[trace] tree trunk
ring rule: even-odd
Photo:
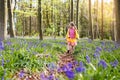
[[[41,23],[42,25],[42,21],[41,18],[42,20],[41,8],[41,0],[38,0],[38,23],[39,35],[39,39],[42,40],[43,40],[42,28]]]
[[[78,30],[78,19],[79,15],[78,17],[79,7],[79,0],[77,0],[76,12],[76,25]]]
[[[22,24],[23,28],[22,31],[23,29],[22,35],[24,38],[25,30],[25,18],[23,14]]]
[[[116,32],[117,30],[116,39],[117,43],[119,43],[120,45],[120,0],[115,0],[115,4],[116,16]]]
[[[51,23],[53,24],[54,19],[53,14],[54,16],[53,12],[54,8],[53,0],[51,0],[51,7],[52,5],[51,14]]]
[[[89,28],[90,32],[90,39],[94,40],[93,39],[93,33],[92,24],[91,11],[91,0],[89,0],[89,22],[90,30]]]
[[[96,34],[96,38],[99,38],[99,33],[100,35],[99,28],[100,30],[98,23],[99,25],[98,18],[98,8],[99,10],[98,5],[98,0],[97,1],[97,5],[96,3],[97,8],[96,13],[96,23],[97,29]]]
[[[111,20],[111,36],[113,41],[115,41],[115,35],[116,37],[115,30],[115,7],[114,4],[112,8],[113,10],[111,18],[112,22]]]
[[[2,40],[6,39],[7,35],[7,0],[0,0],[0,39],[4,39]]]
[[[73,0],[71,0],[71,21],[73,21]]]
[[[31,32],[32,22],[32,18],[30,14],[29,22],[30,20],[29,25],[30,23],[29,28],[29,36],[31,36]],[[32,8],[32,0],[30,0],[30,12]]]
[[[70,4],[70,0],[69,0],[68,4],[69,2],[68,7],[69,5],[68,10],[68,22],[72,21],[71,20],[71,15]]]
[[[15,37],[15,33],[14,24],[13,15],[12,2],[11,0],[8,0],[8,10],[9,22],[9,27],[10,37]]]
[[[25,17],[25,36],[29,35],[28,34],[28,21],[27,23],[28,19],[29,18]]]
[[[114,41],[117,41],[117,37],[116,39],[117,36],[117,32],[116,25],[116,16],[117,15],[116,12],[117,14],[116,9],[115,1],[117,0],[114,0],[114,7],[113,11],[114,9],[113,13],[114,19],[113,25],[114,31],[113,30],[114,34]]]
[[[101,39],[102,41],[104,36],[103,25],[103,0],[101,2],[101,10],[102,16],[101,23],[102,21],[101,26]]]
[[[94,7],[94,12],[95,18],[94,31],[94,39],[98,38],[99,34],[98,19],[98,0],[96,0]]]
[[[49,27],[50,28],[49,18],[49,14],[47,9],[48,9],[46,4],[46,16],[47,28]]]

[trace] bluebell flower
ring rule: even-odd
[[[2,66],[4,66],[4,59],[2,57]]]
[[[57,70],[58,74],[60,72],[62,72],[62,68],[58,68]]]
[[[55,80],[59,80],[57,77]]]
[[[48,80],[54,80],[54,76],[51,74],[50,76],[49,74]]]
[[[102,48],[97,46],[95,51],[98,52],[102,51]]]
[[[21,78],[23,78],[25,73],[23,72],[25,71],[20,71],[19,76]]]
[[[46,47],[46,44],[42,44],[42,47]]]
[[[92,39],[88,39],[88,42],[91,43],[92,41]]]
[[[98,66],[102,65],[104,69],[105,68],[107,67],[107,66],[106,62],[104,60],[100,60],[98,64]]]
[[[40,76],[41,79],[45,78],[45,74],[43,73],[41,73]]]
[[[0,50],[4,50],[4,45],[2,41],[0,41]]]
[[[14,51],[14,48],[11,48],[12,51]]]
[[[2,76],[2,80],[4,80],[4,76]]]
[[[82,60],[79,65],[81,67],[83,67],[84,66]]]
[[[104,46],[105,46],[105,42],[101,42],[101,45]]]
[[[64,42],[60,42],[60,44],[64,45],[66,43]]]
[[[110,52],[113,50],[111,49],[106,50],[109,52]]]
[[[70,79],[73,79],[75,76],[74,72],[72,71],[65,71],[66,76]]]
[[[80,66],[75,69],[77,71],[75,72],[80,72],[80,73],[85,71],[85,68]]]
[[[78,65],[78,61],[74,61],[73,63],[74,65]]]
[[[9,41],[5,44],[9,45],[13,44]]]
[[[50,80],[44,75],[46,74],[42,73],[40,75],[40,79],[43,80]]]
[[[49,69],[52,70],[56,69],[58,67],[54,64],[56,63],[51,62],[53,63],[49,63],[48,66]]]
[[[86,59],[89,64],[90,62],[90,58],[87,54]]]
[[[0,40],[0,46],[4,45],[3,44],[2,40],[1,42]]]
[[[0,37],[0,41],[3,41],[2,37],[1,39]]]
[[[61,70],[62,68],[62,71],[67,71],[68,70],[67,66],[63,65],[65,66],[62,66]]]
[[[92,55],[96,58],[97,58],[101,55],[100,54],[96,52]]]
[[[96,58],[97,57],[97,53],[95,53],[92,55]]]
[[[73,64],[72,63],[68,63],[68,67],[71,68],[73,67]]]
[[[118,64],[118,60],[113,61],[115,62],[111,62],[109,63],[113,66],[111,67],[116,67]]]

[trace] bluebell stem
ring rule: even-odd
[[[90,58],[87,54],[86,59],[89,64],[90,62]]]

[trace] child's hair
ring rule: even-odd
[[[74,23],[75,22],[70,22],[69,26],[74,26],[75,29],[77,29]]]
[[[70,22],[69,26],[74,26],[76,25],[72,22]]]

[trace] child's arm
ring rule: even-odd
[[[69,29],[67,32],[66,39],[69,38]]]
[[[75,30],[76,38],[79,39],[79,35],[77,31],[78,30]]]

